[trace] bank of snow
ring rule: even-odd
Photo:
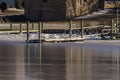
[[[27,35],[25,34],[0,34],[0,40],[4,40],[13,41],[25,41],[27,39]],[[41,34],[41,38],[48,39],[58,39],[65,38],[69,38],[69,34]],[[87,35],[83,37],[87,40],[100,40],[101,38],[99,36],[95,35]],[[38,34],[33,33],[31,34],[30,35],[30,40],[34,39],[38,39]],[[81,36],[79,35],[73,34],[72,36],[73,38],[78,37],[76,38],[81,38]]]

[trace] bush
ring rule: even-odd
[[[0,5],[0,8],[2,12],[6,11],[8,7],[8,5],[4,2],[3,1]]]

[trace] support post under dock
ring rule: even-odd
[[[29,28],[29,20],[27,23],[27,42],[29,42],[29,35],[30,37]]]
[[[10,30],[12,30],[13,25],[14,24],[10,23]]]
[[[45,23],[41,22],[41,32],[45,31],[44,30],[44,24]]]
[[[32,22],[32,29],[34,29],[34,22]]]
[[[42,25],[40,21],[38,24],[38,29],[39,35],[38,36],[40,44],[41,42],[41,27]]]
[[[22,23],[20,23],[20,32],[18,33],[22,33]]]
[[[80,24],[81,30],[81,38],[83,38],[84,33],[83,24],[83,20],[80,20]]]
[[[69,38],[72,38],[72,20],[70,20],[69,23]]]
[[[115,39],[114,38],[114,28],[115,30],[114,23],[114,19],[112,19],[111,24],[111,40]]]

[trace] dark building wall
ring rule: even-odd
[[[99,0],[99,9],[104,9],[104,1],[106,0]]]
[[[73,18],[77,16],[83,15],[88,13],[94,9],[95,11],[98,7],[97,8],[98,4],[98,0],[86,1],[88,0],[25,0],[25,14],[26,18],[27,18],[31,20],[64,20]]]
[[[66,14],[65,16],[66,11],[65,8],[66,10],[65,5],[65,0],[47,0],[47,2],[45,2],[42,0],[36,0],[38,1],[34,0],[30,0],[32,1],[26,0],[25,5],[25,15],[28,19],[37,20],[50,20],[65,19],[66,18]]]

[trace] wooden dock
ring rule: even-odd
[[[44,42],[69,42],[80,41],[84,41],[84,38],[62,38],[60,39],[44,39]]]
[[[56,42],[70,42],[83,41],[86,39],[82,38],[63,38],[57,39],[53,39],[49,38],[51,39],[41,39],[41,42],[39,39],[29,40],[28,44],[29,43],[38,43],[42,42],[40,43],[47,42],[45,43],[49,42],[47,43],[51,42],[53,43]]]

